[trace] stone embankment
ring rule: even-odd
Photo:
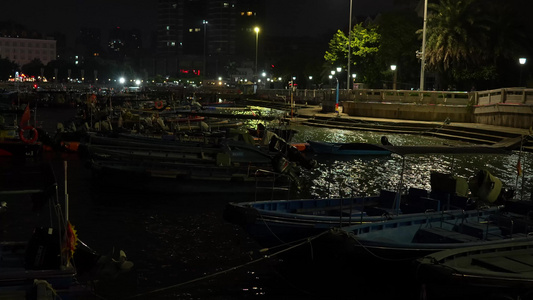
[[[442,122],[368,117],[352,116],[343,112],[338,113],[334,112],[325,112],[321,105],[303,105],[299,104],[294,106],[295,115],[290,119],[296,123],[307,125],[349,130],[374,131],[385,133],[414,134],[419,134],[449,139],[462,140],[470,143],[491,145],[502,141],[508,139],[516,138],[522,136],[526,137],[530,135],[529,129],[500,126],[479,123],[463,122],[455,122],[449,119]],[[288,103],[260,100],[252,100],[248,99],[246,103],[255,105],[275,108],[290,111],[292,106]],[[533,152],[533,141],[524,139],[524,150]]]

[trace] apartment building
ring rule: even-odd
[[[14,62],[20,66],[22,66],[30,62],[35,59],[39,59],[45,66],[49,62],[56,59],[56,40],[42,39],[30,39],[20,38],[0,37],[0,57],[9,59],[9,60]]]

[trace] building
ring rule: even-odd
[[[38,59],[45,65],[51,61],[56,59],[56,41],[49,39],[32,39],[18,38],[0,37],[0,57],[9,59],[9,60],[14,62],[20,66],[22,66],[29,63],[35,59]]]
[[[187,76],[191,74],[202,75],[213,78],[224,75],[230,62],[248,60],[253,61],[255,53],[255,42],[256,34],[253,27],[261,27],[265,6],[265,0],[159,0],[157,11],[158,16],[157,35],[157,58],[154,63],[157,74],[168,76]]]

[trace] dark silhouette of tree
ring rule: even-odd
[[[442,0],[437,3],[429,3],[428,8],[427,39],[426,50],[426,63],[427,69],[438,73],[441,88],[451,84],[460,89],[469,89],[472,85],[481,88],[489,88],[491,83],[500,86],[502,77],[506,72],[505,65],[509,63],[511,59],[517,59],[517,53],[523,51],[526,38],[523,28],[508,4],[500,0]]]
[[[15,63],[11,61],[6,58],[0,58],[0,80],[7,80],[11,77],[9,76],[14,76],[14,72],[18,70],[19,70],[19,66]]]
[[[379,26],[378,31],[381,36],[381,41],[380,50],[378,54],[378,62],[380,66],[380,70],[386,70],[383,75],[386,76],[385,81],[391,81],[391,76],[390,65],[393,64],[397,65],[397,85],[399,89],[406,89],[413,88],[418,86],[420,66],[417,60],[415,53],[421,46],[416,34],[422,23],[414,11],[396,11],[383,14],[376,21]]]
[[[21,67],[21,71],[25,74],[29,76],[33,76],[36,77],[41,76],[41,70],[45,67],[41,60],[37,58],[35,58],[30,62],[26,64]]]

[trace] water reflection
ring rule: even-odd
[[[335,197],[353,195],[364,195],[375,194],[381,189],[397,189],[402,178],[402,157],[394,154],[390,156],[369,157],[313,156],[319,163],[318,168],[303,174],[309,183],[306,188],[307,196],[312,197]],[[522,153],[521,161],[524,177],[517,177],[518,151],[514,151],[512,155],[492,154],[420,155],[407,156],[405,160],[405,167],[403,175],[403,188],[412,187],[430,189],[430,172],[450,173],[469,179],[480,169],[486,169],[494,175],[502,180],[505,189],[515,189],[515,198],[530,199],[532,187],[531,176],[528,171],[533,169],[533,157],[531,153]],[[302,126],[294,126],[298,132],[292,142],[304,142],[308,140],[313,140],[333,142],[358,142],[379,143],[383,133],[367,131],[354,131]],[[393,145],[468,145],[466,142],[412,134],[385,134]]]

